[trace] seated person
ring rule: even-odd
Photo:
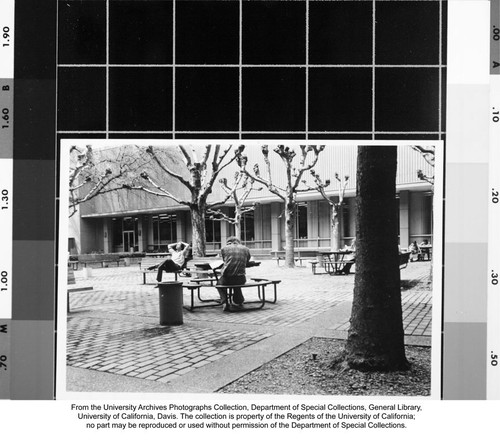
[[[349,261],[345,263],[344,267],[342,268],[341,273],[346,274],[350,274],[350,271],[355,262],[355,260],[353,256],[351,260],[350,258]]]
[[[350,251],[355,252],[356,248],[356,239],[355,237],[352,241],[350,246],[345,245],[343,250],[346,251]]]
[[[355,237],[352,241],[350,246],[345,245],[344,250],[352,252],[347,255],[345,255],[343,259],[346,263],[340,272],[344,273],[346,275],[350,273],[351,268],[355,262],[356,238],[355,240]]]
[[[410,253],[410,261],[412,261],[419,260],[421,256],[419,246],[418,246],[416,241],[414,241],[410,244],[409,249]]]
[[[242,285],[246,283],[246,268],[250,261],[251,257],[249,249],[243,245],[237,237],[232,236],[227,238],[227,245],[221,249],[221,256],[223,260],[223,266],[221,276],[216,285]],[[240,307],[244,301],[244,297],[241,288],[234,288],[233,295],[233,302]],[[221,302],[225,304],[223,311],[230,311],[230,306],[227,302],[227,288],[218,288]]]
[[[168,245],[168,249],[170,254],[162,263],[157,266],[153,266],[147,269],[151,270],[156,268],[158,268],[157,279],[158,283],[162,281],[162,275],[163,271],[168,272],[175,272],[182,271],[185,267],[190,247],[190,245],[181,241],[176,243]]]
[[[430,251],[431,245],[427,239],[424,239],[420,245],[421,257],[423,260],[426,255],[427,257],[427,259],[430,260]]]

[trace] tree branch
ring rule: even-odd
[[[169,169],[158,157],[152,146],[151,146],[146,149],[147,152],[163,171],[180,182],[187,188],[192,192],[193,187],[190,182],[185,179],[185,178]],[[180,146],[179,145],[179,149],[185,153],[186,153],[184,147]],[[190,164],[192,159],[189,158]]]
[[[186,165],[188,169],[192,166],[192,159],[190,155],[187,151],[183,145],[178,145],[179,150],[180,150],[184,157]]]
[[[268,146],[264,145],[262,148],[264,159],[268,172],[268,176],[269,180],[267,180],[261,176],[260,171],[258,164],[255,164],[253,168],[254,173],[253,174],[248,171],[246,167],[248,162],[248,157],[240,153],[237,156],[237,162],[241,172],[247,176],[251,179],[265,186],[269,191],[277,196],[284,201],[286,201],[286,197],[282,194],[286,192],[284,188],[278,187],[272,183],[271,176],[270,167],[270,163],[268,157]]]
[[[313,169],[309,171],[314,180],[316,187],[309,187],[310,189],[314,189],[318,191],[321,195],[331,206],[335,206],[337,207],[343,204],[345,193],[348,183],[349,177],[348,175],[344,176],[343,182],[338,173],[335,173],[335,178],[338,183],[338,194],[339,202],[335,203],[326,193],[325,188],[329,186],[331,182],[329,179],[323,182],[319,174],[317,174]]]
[[[234,218],[230,217],[226,214],[220,210],[207,209],[207,214],[211,215],[208,217],[212,220],[219,221],[227,221],[227,222],[232,224],[236,224],[236,220]],[[219,218],[214,216],[220,216]]]
[[[141,190],[147,193],[163,197],[167,197],[173,200],[177,203],[188,206],[192,203],[186,200],[182,200],[174,195],[170,192],[159,185],[155,182],[151,178],[146,172],[142,172],[140,176],[142,178],[148,182],[157,190],[155,191],[145,186],[141,185],[134,185],[124,184],[122,188],[133,190]]]
[[[300,147],[302,152],[301,156],[300,167],[297,171],[295,182],[292,187],[294,191],[297,189],[301,181],[303,173],[312,169],[316,164],[319,158],[319,153],[325,149],[325,145],[318,146],[312,145],[306,146],[304,145]],[[310,151],[312,151],[314,155],[312,161],[309,165],[305,165],[306,159]]]
[[[431,166],[434,167],[435,161],[435,147],[433,146],[428,147],[428,148],[420,146],[416,146],[412,145],[411,148],[415,151],[419,152],[427,163]]]

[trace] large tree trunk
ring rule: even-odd
[[[206,240],[205,217],[205,210],[197,208],[191,208],[192,237],[192,246],[193,256],[198,257],[204,257],[206,250]]]
[[[331,205],[331,250],[334,251],[340,249],[340,239],[339,228],[338,207],[334,204]]]
[[[241,239],[241,224],[242,216],[238,209],[239,208],[235,208],[235,221],[234,225],[235,231],[235,235],[240,241]]]
[[[360,146],[358,150],[357,179],[356,250],[356,267],[354,293],[350,325],[346,347],[345,360],[350,367],[361,370],[402,370],[410,368],[405,356],[401,301],[398,244],[398,218],[395,185],[397,162],[397,147]]]
[[[295,204],[287,203],[285,209],[285,266],[291,268],[295,267],[294,252],[295,221]]]

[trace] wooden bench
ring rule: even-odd
[[[184,306],[184,308],[192,312],[197,308],[214,307],[222,305],[220,298],[214,299],[201,298],[201,289],[204,287],[210,287],[225,288],[227,293],[226,298],[226,305],[229,306],[233,304],[232,297],[233,299],[234,288],[239,288],[243,289],[257,287],[258,300],[254,301],[245,301],[245,305],[250,304],[259,304],[253,307],[234,310],[232,311],[249,311],[258,310],[265,306],[265,302],[275,304],[277,301],[277,286],[282,280],[272,280],[260,278],[252,278],[251,281],[241,285],[221,285],[213,286],[213,284],[208,285],[200,279],[193,279],[183,285],[185,289],[189,290],[190,296],[190,306]],[[273,285],[274,289],[274,295],[273,300],[266,300],[265,289],[269,285]],[[195,291],[199,302],[204,303],[202,304],[195,305]]]
[[[306,259],[317,258],[317,251],[306,251],[298,250],[294,252],[294,261],[302,265],[302,261]],[[270,251],[271,259],[276,260],[278,265],[280,261],[285,261],[285,257],[286,253],[285,251]]]
[[[119,267],[121,260],[119,254],[83,254],[78,256],[78,262],[72,261],[69,263],[73,265],[73,269],[77,269],[79,264],[85,267],[90,264],[101,264],[101,267],[106,267],[103,265],[110,263],[116,263]]]

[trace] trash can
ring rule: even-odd
[[[179,325],[183,324],[183,292],[182,290],[183,282],[171,281],[169,282],[165,282],[159,283],[159,293],[160,325]]]

